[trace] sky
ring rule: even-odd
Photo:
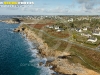
[[[28,6],[27,5],[23,7],[0,7],[0,15],[100,15],[100,0],[0,0],[0,2],[7,1],[16,1],[23,2],[21,1],[26,2],[34,2],[34,5]]]

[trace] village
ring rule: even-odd
[[[50,16],[46,16],[42,19],[52,20],[52,18],[54,22],[49,25],[50,24],[45,24],[45,25],[40,28],[40,29],[42,28],[44,31],[53,36],[55,36],[59,38],[68,38],[68,40],[73,42],[75,43],[82,44],[82,45],[94,48],[98,48],[99,50],[100,38],[100,25],[99,27],[100,21],[100,17],[94,17],[82,16],[84,17],[80,16],[81,17],[73,16],[75,17],[69,16],[71,17],[67,16],[56,16],[52,17]],[[31,20],[32,18],[32,17],[30,18]],[[27,18],[29,19],[29,17]],[[38,19],[39,21],[39,18]]]

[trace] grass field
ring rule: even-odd
[[[73,58],[69,58],[69,61],[72,63],[80,63],[86,67],[90,69],[94,70],[98,72],[100,72],[100,52],[94,50],[90,50],[82,47],[80,47],[76,45],[71,44],[71,49],[70,47],[69,52],[72,53],[70,54],[75,56],[70,56]],[[49,48],[51,48],[53,50],[59,50],[63,52],[64,50],[65,52],[65,50],[70,43],[66,42],[67,41],[60,40],[54,37],[51,37],[46,34],[44,34],[44,33],[39,31],[39,29],[34,28],[32,29],[39,37],[38,33],[42,34],[42,37],[41,37],[44,41],[44,42],[48,44]],[[27,27],[30,28],[28,26],[23,25],[23,27]],[[59,44],[56,49],[55,46],[58,44]]]

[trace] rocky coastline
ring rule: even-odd
[[[48,43],[43,42],[45,41],[37,35],[36,35],[34,31],[33,32],[30,28],[26,27],[22,26],[24,25],[20,25],[18,28],[14,29],[14,32],[19,32],[24,33],[29,40],[34,42],[38,44],[37,46],[39,51],[39,53],[42,57],[46,57],[47,59],[47,60],[46,66],[53,66],[51,69],[58,73],[57,75],[100,75],[100,74],[92,70],[90,70],[86,68],[79,63],[70,63],[68,59],[66,58],[71,58],[71,57],[70,53],[64,52],[59,51],[50,49],[49,48],[47,44]],[[42,65],[42,63],[39,64]],[[53,75],[55,75],[54,73]]]
[[[0,21],[1,22],[3,22],[9,24],[19,24],[21,21],[17,18],[11,18],[13,19],[1,20]]]
[[[20,22],[10,20],[6,20],[4,21],[0,21],[1,22],[3,22],[9,24],[18,24]]]

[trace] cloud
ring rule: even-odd
[[[95,12],[100,13],[100,6],[96,8],[92,11]]]
[[[35,12],[45,12],[45,9],[43,8],[30,8],[32,9],[28,9],[28,11]]]
[[[77,0],[77,2],[81,4],[84,3],[91,1],[92,0]]]
[[[47,10],[47,12],[58,13],[65,13],[69,11],[67,8],[55,7],[57,8]]]
[[[100,7],[99,3],[100,5],[100,0],[75,0],[77,1],[79,5],[80,11],[86,12],[87,14],[87,12],[91,13],[95,11],[96,9],[97,11],[96,6],[98,6],[99,5]]]
[[[36,7],[29,8],[25,7],[21,9],[24,11],[27,11],[36,12],[49,13],[66,13],[70,11],[66,8],[59,7],[53,8],[47,8],[49,9],[45,8],[34,8]]]
[[[73,3],[67,6],[70,8],[75,8],[75,4]]]
[[[87,3],[84,5],[86,9],[92,9],[94,7],[95,3],[91,2],[92,3]]]
[[[96,2],[93,1],[95,0],[77,0],[79,4],[83,7],[87,9],[92,9],[96,3]]]

